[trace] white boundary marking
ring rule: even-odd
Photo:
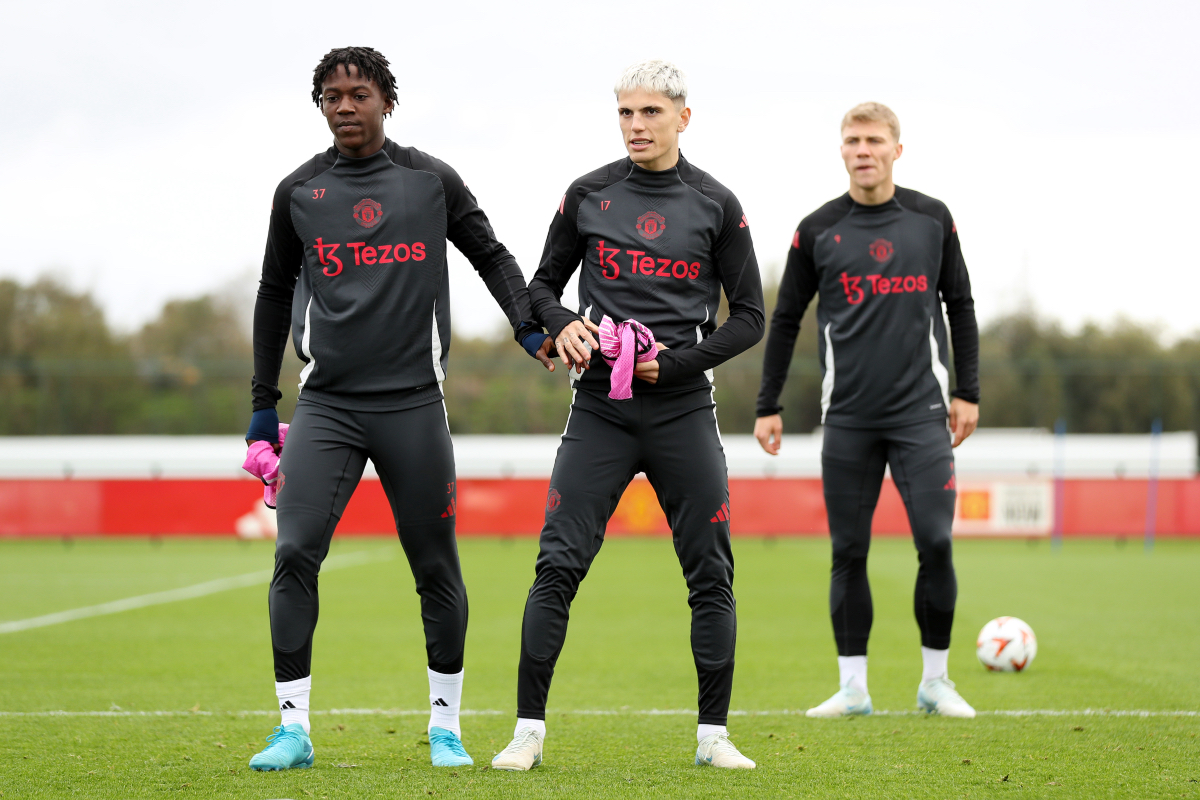
[[[205,711],[131,711],[115,708],[107,711],[0,711],[0,717],[209,717],[218,716],[241,717],[278,716],[277,710]],[[976,711],[980,715],[1010,717],[1044,716],[1055,717],[1093,716],[1102,717],[1200,717],[1200,710],[1146,710],[1090,709],[1071,710],[1033,709]],[[616,710],[587,709],[570,711],[550,711],[549,715],[561,714],[585,716],[696,716],[697,711],[685,709]],[[363,716],[396,717],[426,715],[429,709],[402,709],[336,708],[309,712],[316,716]],[[760,711],[732,710],[728,715],[743,717],[778,716],[803,716],[806,711],[784,709]],[[495,716],[510,715],[516,712],[487,709],[464,709],[459,713],[463,716]],[[872,716],[926,716],[925,712],[912,710],[893,711],[875,710]]]
[[[96,605],[77,608],[31,618],[0,623],[0,635],[17,632],[99,616],[201,597],[225,591],[269,583],[274,570],[263,570],[251,573],[213,580],[185,587],[121,599]],[[364,564],[373,561],[393,558],[394,550],[389,550],[366,551],[337,555],[327,558],[321,568],[321,572]]]

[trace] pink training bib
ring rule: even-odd
[[[654,360],[659,355],[653,333],[641,323],[633,319],[617,324],[606,314],[599,325],[599,340],[601,353],[606,363],[612,368],[609,397],[616,400],[626,400],[632,398],[632,381],[636,364]]]

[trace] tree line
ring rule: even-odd
[[[94,298],[47,277],[28,284],[0,279],[0,435],[123,434],[230,434],[243,432],[248,424],[252,351],[247,321],[234,303],[215,295],[168,302],[154,319],[130,334],[114,331]],[[1014,313],[981,327],[981,426],[1051,428],[1061,419],[1072,432],[1113,433],[1149,431],[1153,420],[1161,418],[1165,430],[1200,430],[1200,334],[1165,345],[1153,328],[1122,319],[1109,325],[1090,324],[1075,332],[1031,313]],[[506,329],[489,338],[454,338],[445,392],[451,431],[458,433],[559,433],[565,424],[571,391],[563,368],[549,375],[518,347]],[[808,431],[820,424],[820,384],[814,306],[804,320],[782,399],[787,430]],[[723,431],[747,434],[752,428],[764,346],[762,342],[716,370],[716,400]],[[281,377],[281,419],[289,419],[295,403],[301,361],[289,350]],[[768,314],[774,303],[773,293],[768,292]]]

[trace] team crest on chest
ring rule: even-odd
[[[372,228],[378,224],[382,218],[382,209],[379,203],[369,198],[361,200],[353,207],[353,214],[354,218],[359,225],[365,228]]]
[[[878,262],[883,263],[889,260],[894,253],[893,244],[889,241],[880,238],[875,240],[869,247],[869,252],[872,258]]]
[[[653,240],[660,236],[665,230],[666,219],[656,211],[649,211],[638,217],[636,226],[639,233],[642,237],[648,240]]]

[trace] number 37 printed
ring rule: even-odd
[[[323,198],[326,190],[323,188],[318,189],[313,189],[312,199],[318,199]]]

